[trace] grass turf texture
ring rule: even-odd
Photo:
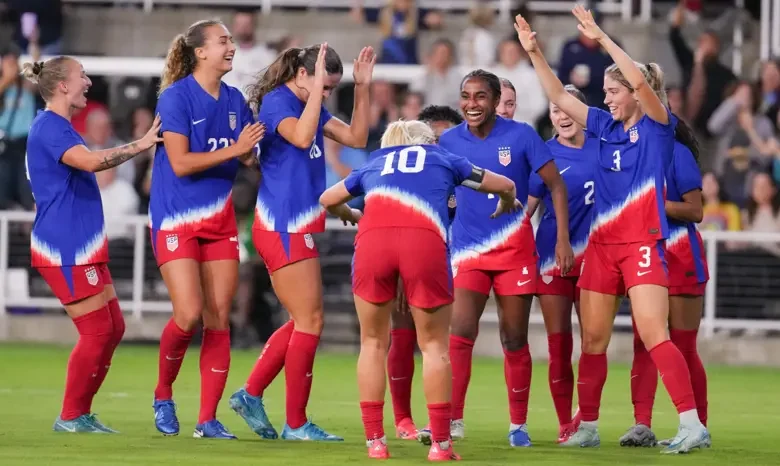
[[[192,439],[192,432],[197,419],[199,396],[198,347],[191,347],[174,388],[181,428],[180,436],[164,438],[155,430],[151,405],[157,372],[157,347],[120,346],[107,379],[93,406],[104,423],[123,432],[119,435],[69,434],[50,431],[60,408],[65,369],[70,348],[58,346],[4,344],[0,346],[0,465],[166,465],[171,464],[226,465],[257,464],[289,465],[299,462],[321,465],[367,464],[355,379],[356,356],[320,353],[316,361],[315,376],[309,411],[316,422],[329,431],[344,436],[347,442],[331,444],[260,440],[228,407],[227,398],[244,382],[259,352],[234,351],[227,389],[219,408],[219,419],[238,437],[239,441]],[[547,384],[546,365],[535,363],[528,425],[534,447],[511,449],[507,443],[508,412],[501,360],[476,359],[466,406],[467,439],[455,445],[467,464],[498,465],[503,464],[650,465],[654,464],[729,465],[778,465],[780,426],[780,401],[777,397],[780,375],[777,369],[709,367],[710,426],[715,448],[680,457],[661,456],[656,449],[620,448],[616,441],[633,422],[627,366],[612,364],[602,403],[600,426],[602,445],[600,449],[566,449],[556,446],[557,422]],[[385,426],[393,464],[424,464],[428,449],[414,442],[395,440],[391,404],[388,393],[385,409]],[[674,435],[678,418],[660,382],[653,429],[660,439]],[[277,430],[281,432],[284,420],[284,379],[282,374],[266,393],[266,407]],[[421,428],[427,418],[422,392],[420,362],[418,358],[412,409]]]

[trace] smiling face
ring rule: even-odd
[[[221,24],[215,24],[206,28],[204,32],[204,41],[202,46],[195,49],[195,54],[199,62],[199,66],[204,66],[208,68],[219,72],[225,74],[232,70],[232,63],[236,48],[234,44],[232,36],[226,27]]]
[[[604,102],[607,106],[613,118],[617,121],[625,121],[635,114],[637,110],[638,104],[633,91],[616,80],[607,73],[604,78],[604,85],[603,89],[605,93],[605,97]]]
[[[495,117],[497,107],[499,103],[500,97],[493,94],[484,79],[476,77],[472,77],[464,81],[461,89],[460,104],[460,108],[469,127],[474,128],[478,127],[491,120]]]
[[[578,134],[582,132],[583,128],[569,117],[569,115],[564,112],[557,106],[553,103],[550,103],[549,108],[549,116],[556,132],[560,136],[566,139],[573,139]]]
[[[514,90],[506,86],[502,86],[501,91],[501,95],[496,112],[498,115],[507,119],[513,119],[516,111],[516,94]]]
[[[87,104],[87,99],[86,95],[91,87],[92,83],[86,74],[82,65],[78,62],[74,60],[69,60],[67,64],[68,73],[66,80],[60,83],[60,88],[66,96],[70,107],[81,109],[85,108]]]

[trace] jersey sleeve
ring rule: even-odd
[[[344,183],[347,190],[352,197],[357,197],[361,196],[365,194],[364,189],[362,185],[362,181],[364,170],[362,169],[358,169],[353,171],[344,179]]]
[[[238,132],[240,134],[243,129],[246,125],[250,125],[256,122],[254,115],[249,105],[246,101],[243,95],[236,89],[236,93],[241,100],[241,126]],[[254,155],[257,157],[260,155],[260,148],[262,144],[258,143],[253,150]]]
[[[483,170],[479,169],[473,165],[464,157],[449,153],[445,156],[450,165],[451,168],[454,175],[455,185],[470,185],[476,183],[477,188],[481,183],[481,179],[477,182],[474,173],[475,169],[485,172]]]
[[[539,199],[542,199],[545,195],[547,191],[547,188],[541,177],[535,172],[530,175],[529,180],[529,195]]]
[[[698,166],[693,155],[689,149],[681,144],[676,144],[674,153],[673,164],[674,182],[680,195],[702,188],[702,177]]]
[[[64,153],[73,147],[80,145],[84,145],[84,141],[76,132],[72,126],[64,124],[50,125],[46,132],[46,137],[41,138],[48,154],[49,153],[56,162],[60,162]]]
[[[183,135],[189,137],[191,128],[189,109],[189,105],[176,89],[169,88],[160,95],[157,107],[157,111],[161,120],[161,133],[167,132],[171,132]]]
[[[328,111],[324,104],[321,108],[320,121],[320,126],[323,127],[333,118],[332,114]]]
[[[291,117],[298,118],[302,115],[289,99],[284,98],[283,92],[274,92],[264,98],[261,107],[262,117],[263,121],[270,130],[276,132],[279,124],[285,119]]]
[[[525,155],[531,168],[532,173],[536,173],[540,169],[546,164],[554,159],[547,145],[541,137],[529,126],[527,126],[528,130],[524,136],[526,144],[525,149]]]
[[[667,116],[669,121],[665,124],[656,121],[646,115],[643,117],[647,120],[648,126],[654,132],[660,135],[668,136],[672,136],[677,125],[678,120],[676,116],[674,116],[668,108],[666,108]]]
[[[613,121],[611,114],[601,109],[594,107],[589,107],[588,110],[586,125],[586,129],[593,134],[600,136]]]

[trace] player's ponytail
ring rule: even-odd
[[[320,43],[303,48],[293,47],[285,50],[265,69],[259,73],[255,83],[246,87],[247,101],[254,110],[259,112],[264,96],[276,87],[294,79],[300,68],[304,69],[309,76],[313,76],[315,72],[315,66],[320,47]],[[328,46],[325,56],[325,68],[328,75],[343,74],[343,67],[341,59],[334,49]]]
[[[22,76],[32,82],[37,84],[39,92],[45,102],[49,102],[54,95],[58,83],[68,79],[69,69],[68,64],[71,58],[66,56],[59,56],[43,62],[24,63],[22,67]]]
[[[381,148],[394,146],[430,144],[434,143],[436,139],[435,135],[431,127],[421,121],[416,120],[408,121],[399,120],[390,124],[385,131],[381,139]]]
[[[688,148],[691,152],[698,166],[699,162],[700,146],[693,130],[686,122],[675,115],[679,119],[675,128],[675,139]]]
[[[203,46],[206,38],[206,29],[212,26],[223,25],[222,21],[216,20],[202,20],[191,25],[188,29],[185,34],[179,34],[173,40],[170,46],[165,60],[165,64],[161,78],[161,82],[158,95],[162,93],[165,89],[175,82],[185,77],[193,72],[197,64],[197,58],[195,54],[195,49]]]

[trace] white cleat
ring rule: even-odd
[[[576,432],[563,442],[560,445],[568,447],[578,447],[587,448],[600,446],[600,439],[597,426],[583,422],[579,426]]]

